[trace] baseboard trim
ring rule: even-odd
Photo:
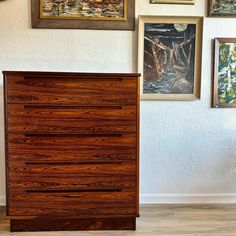
[[[0,206],[5,206],[6,204],[6,198],[4,196],[0,196]]]
[[[187,204],[216,203],[236,203],[236,193],[231,193],[229,194],[141,194],[140,199],[140,203],[143,204]]]

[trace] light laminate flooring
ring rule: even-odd
[[[5,218],[5,209],[0,207],[0,236],[28,236],[32,235],[39,236],[236,236],[236,204],[213,204],[211,205],[149,205],[141,206],[140,212],[142,217],[137,218],[137,231],[104,231],[82,232],[77,231],[67,232],[35,232],[9,233],[9,222]]]

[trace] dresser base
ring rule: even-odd
[[[10,220],[10,226],[11,232],[15,232],[38,231],[68,231],[74,230],[83,231],[88,230],[86,231],[101,230],[136,230],[136,217],[123,217],[121,218],[85,218],[87,219],[81,218],[61,218],[41,219],[43,218],[37,219],[38,218],[32,219],[24,219]]]

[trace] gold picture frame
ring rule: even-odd
[[[193,5],[195,4],[195,0],[150,0],[150,3],[155,4],[186,4]]]
[[[32,28],[42,28],[65,29],[87,29],[110,30],[135,30],[135,0],[120,0],[116,1],[112,0],[87,1],[83,0],[72,0],[68,1],[64,0],[59,1],[49,0],[31,0]]]
[[[201,69],[202,42],[203,22],[203,17],[188,17],[166,16],[139,16],[139,44],[138,69],[141,74],[141,99],[152,100],[193,100],[200,99]]]

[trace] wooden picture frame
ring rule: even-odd
[[[193,5],[195,4],[195,0],[150,0],[150,3],[155,4],[182,4]]]
[[[236,108],[236,38],[214,38],[214,64],[213,87],[213,108]]]
[[[135,0],[122,0],[118,3],[113,0],[108,0],[112,3],[108,5],[107,1],[98,1],[97,3],[80,0],[71,0],[73,3],[66,1],[62,2],[58,1],[54,4],[52,0],[31,0],[31,4],[32,26],[33,28],[72,29],[85,29],[108,30],[135,30]]]
[[[200,98],[201,70],[202,39],[203,25],[203,17],[188,17],[166,16],[139,16],[139,45],[138,68],[142,75],[141,80],[141,99],[152,100],[195,100]]]
[[[213,17],[236,17],[236,1],[235,3],[223,2],[228,0],[208,0],[208,16]]]

